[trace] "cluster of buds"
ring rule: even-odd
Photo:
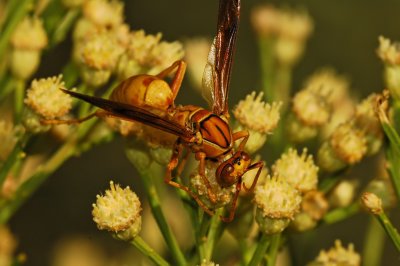
[[[17,26],[10,39],[11,43],[10,64],[10,68],[13,75],[17,78],[23,80],[29,79],[38,68],[42,51],[48,44],[47,34],[43,26],[43,23],[41,19],[35,16],[26,16]]]
[[[392,42],[388,39],[380,35],[379,40],[379,46],[377,50],[377,54],[384,64],[384,75],[386,86],[389,90],[392,96],[396,100],[400,100],[400,47],[398,42]]]
[[[267,139],[267,135],[272,133],[272,132],[277,126],[280,119],[280,115],[279,111],[281,107],[282,103],[276,103],[268,104],[263,101],[263,94],[262,92],[257,95],[253,92],[246,96],[245,100],[240,101],[238,105],[234,109],[233,113],[238,122],[238,124],[233,131],[248,130],[250,135],[245,148],[248,153],[253,153],[260,149],[263,146]]]
[[[332,69],[322,69],[309,77],[306,81],[302,89],[293,97],[293,101],[291,109],[291,113],[288,120],[287,128],[290,139],[295,142],[303,142],[315,137],[322,131],[328,131],[323,129],[331,125],[333,115],[336,119],[336,125],[348,118],[347,112],[343,113],[343,107],[337,107],[347,101],[348,97],[348,89],[349,85],[347,79],[337,74]],[[335,112],[340,112],[338,116]]]
[[[322,144],[318,152],[318,163],[321,168],[328,172],[333,172],[341,169],[348,165],[352,165],[360,161],[364,156],[376,154],[381,148],[383,140],[383,134],[380,123],[375,111],[379,96],[375,94],[371,94],[354,108],[354,114],[352,118],[334,128],[330,135]]]
[[[130,31],[129,26],[123,22],[123,3],[119,1],[97,0],[91,0],[86,2],[82,6],[83,12],[83,16],[76,24],[73,35],[74,43],[74,48],[73,55],[75,62],[81,67],[81,75],[85,83],[91,87],[96,88],[105,84],[114,72],[120,80],[122,80],[139,73],[157,74],[175,61],[183,57],[183,46],[178,42],[169,42],[161,41],[161,34],[152,35],[148,35],[142,30],[134,31]]]
[[[109,190],[106,190],[105,195],[97,195],[97,199],[95,204],[93,204],[93,212],[92,210],[93,219],[100,230],[106,230],[111,232],[119,239],[129,241],[135,238],[140,233],[142,221],[141,216],[141,206],[138,196],[128,187],[122,189],[118,184],[116,185],[111,181]]]
[[[309,37],[313,30],[313,23],[309,15],[303,10],[278,9],[270,5],[263,5],[255,8],[252,13],[251,20],[253,26],[260,39],[268,39],[274,41],[274,48],[276,59],[281,65],[290,66],[294,65],[299,59],[303,53],[306,40]]]
[[[319,255],[311,262],[306,265],[308,266],[312,266],[333,265],[342,265],[357,266],[361,265],[361,258],[359,254],[354,250],[354,244],[349,244],[347,248],[343,247],[340,240],[335,240],[335,246],[330,249],[326,251],[324,250],[320,251]]]

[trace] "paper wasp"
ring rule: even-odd
[[[251,164],[250,156],[245,152],[244,148],[249,136],[247,131],[232,132],[228,122],[228,88],[239,20],[240,10],[240,0],[220,0],[219,8],[217,34],[210,52],[203,80],[206,88],[210,89],[213,102],[211,111],[193,105],[175,106],[174,101],[180,88],[186,68],[186,63],[179,60],[157,75],[139,75],[131,77],[119,84],[114,90],[109,100],[86,95],[71,91],[63,90],[64,92],[89,103],[102,109],[81,119],[63,121],[57,120],[43,121],[47,124],[79,123],[94,117],[105,117],[110,116],[130,121],[140,122],[144,124],[174,135],[178,137],[174,145],[172,156],[167,166],[167,170],[164,179],[167,184],[185,191],[197,202],[202,209],[210,215],[214,214],[189,187],[173,180],[172,172],[177,168],[182,170],[188,156],[183,157],[178,168],[178,163],[185,148],[193,152],[199,163],[199,174],[207,188],[209,200],[214,204],[217,198],[205,174],[205,160],[217,161],[219,165],[216,170],[215,175],[218,185],[224,187],[236,186],[231,208],[228,217],[220,217],[224,221],[228,222],[233,219],[236,207],[238,196],[242,186],[242,177],[247,171],[258,168],[256,176],[250,188],[243,185],[245,190],[250,191],[254,189],[263,166],[262,162]],[[174,77],[170,85],[162,79],[175,70]],[[241,141],[235,153],[233,143],[241,138]]]

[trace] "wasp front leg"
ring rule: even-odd
[[[183,151],[184,147],[180,142],[178,138],[178,141],[174,144],[173,153],[171,157],[170,161],[167,166],[167,170],[164,179],[165,183],[174,187],[177,188],[181,189],[190,195],[197,203],[203,210],[211,216],[214,215],[214,212],[207,208],[207,207],[204,202],[202,202],[198,196],[190,190],[190,188],[182,184],[180,184],[172,180],[173,179],[172,174],[173,170],[178,166],[179,158]],[[180,164],[178,168],[178,171],[182,171],[180,170],[184,168]],[[186,155],[184,158],[185,162],[186,160]]]
[[[228,217],[226,217],[220,216],[220,219],[224,222],[230,222],[233,220],[234,216],[236,210],[238,197],[241,189],[242,182],[241,177],[240,179],[236,184],[236,188],[234,197],[232,201],[232,206],[229,212],[229,213]]]
[[[257,183],[263,167],[264,165],[264,163],[260,161],[260,162],[255,163],[251,165],[247,168],[246,172],[251,170],[254,169],[258,168],[257,174],[253,180],[252,184],[250,188],[247,188],[245,184],[243,184],[244,189],[246,192],[253,191]]]

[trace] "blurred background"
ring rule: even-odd
[[[380,92],[383,88],[382,65],[376,54],[379,34],[394,40],[400,40],[400,2],[393,0],[376,1],[372,0],[352,0],[322,1],[318,0],[276,1],[243,0],[240,25],[230,90],[230,106],[232,107],[249,92],[261,88],[259,58],[255,34],[250,25],[250,12],[256,5],[270,3],[280,7],[301,7],[306,9],[314,21],[314,31],[307,44],[303,57],[295,68],[292,84],[293,90],[299,90],[305,78],[321,67],[329,66],[350,79],[353,95],[364,97],[372,92]],[[122,139],[117,139],[111,143],[98,146],[76,158],[69,160],[50,178],[16,214],[9,224],[19,243],[18,250],[27,254],[27,265],[54,265],[59,249],[76,246],[72,243],[80,243],[80,250],[88,249],[96,257],[109,256],[115,258],[115,265],[119,265],[118,258],[127,257],[131,265],[141,265],[136,253],[130,251],[125,243],[112,239],[106,232],[98,231],[92,220],[91,211],[96,195],[107,188],[110,180],[129,186],[137,192],[142,201],[146,200],[141,190],[142,185],[134,169],[125,158]],[[218,0],[193,1],[173,0],[163,1],[147,0],[145,1],[125,1],[125,16],[132,29],[143,29],[148,33],[162,32],[165,40],[170,41],[202,36],[213,37],[216,31]],[[314,245],[312,249],[299,251],[295,265],[301,265],[315,257],[320,249],[331,247],[335,239],[341,239],[343,243],[354,242],[356,250],[361,251],[364,231],[366,226],[367,214],[360,214],[345,221],[329,227],[323,227],[315,231],[318,245]],[[68,44],[64,44],[45,56],[36,77],[57,75],[70,54],[71,48]],[[178,98],[177,103],[205,106],[207,105],[185,79]],[[382,265],[399,265],[399,256],[391,244],[387,241]],[[149,224],[149,230],[156,234],[157,226],[151,227],[151,222],[144,220],[144,224]],[[367,173],[371,176],[371,169],[359,169],[360,176]],[[394,213],[395,222],[399,222],[398,213]],[[297,235],[294,241],[301,241],[302,235]]]

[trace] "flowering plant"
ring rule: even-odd
[[[161,33],[151,34],[142,29],[132,29],[124,20],[124,3],[118,0],[62,0],[56,1],[30,0],[0,2],[0,265],[18,265],[29,259],[23,251],[16,253],[16,240],[6,226],[28,200],[67,160],[104,143],[124,138],[126,156],[140,178],[143,188],[132,186],[124,187],[111,181],[109,189],[98,195],[92,209],[93,220],[99,229],[109,231],[113,237],[135,247],[142,255],[120,263],[139,262],[162,265],[275,265],[286,260],[309,265],[361,265],[361,261],[379,264],[386,235],[396,250],[400,252],[400,237],[390,218],[390,213],[400,199],[400,138],[398,134],[400,55],[399,44],[380,35],[377,56],[383,62],[385,90],[373,93],[361,100],[351,94],[349,79],[330,68],[321,68],[310,75],[301,85],[293,83],[291,78],[306,49],[307,40],[317,29],[310,14],[303,10],[280,8],[265,4],[254,7],[250,19],[258,45],[261,80],[260,89],[247,95],[233,107],[229,123],[233,132],[245,130],[250,134],[244,150],[260,162],[260,169],[244,173],[237,205],[235,197],[237,184],[221,186],[215,174],[221,162],[205,160],[205,178],[200,174],[198,164],[190,155],[178,159],[187,161],[185,168],[175,171],[177,182],[187,187],[189,191],[177,190],[166,191],[162,171],[173,163],[173,147],[176,137],[142,123],[101,115],[93,106],[73,98],[65,90],[106,98],[114,93],[120,101],[133,99],[139,107],[151,106],[150,111],[157,113],[163,112],[160,99],[174,93],[164,86],[170,82],[169,67],[186,60],[190,85],[206,95],[201,79],[212,42],[205,38],[167,42]],[[335,240],[333,248],[323,250],[304,261],[299,259],[301,250],[312,249],[313,238],[320,229],[350,218],[364,210],[371,216],[363,247]],[[74,265],[65,263],[73,256],[82,262],[89,258],[87,265],[104,265],[113,260],[104,255],[97,256],[92,244],[78,239],[61,247],[55,254],[54,265]],[[70,43],[72,50],[59,75],[45,77],[42,68],[44,60],[58,47]],[[139,74],[149,78],[163,77],[144,90],[119,90],[117,95],[114,89]],[[373,161],[379,172],[368,180],[353,177],[358,169]],[[220,217],[225,217],[232,208],[236,216],[231,223],[224,223]],[[156,226],[161,233],[154,237]],[[45,143],[38,149],[35,143]],[[159,246],[163,240],[167,247]],[[297,243],[299,236],[305,238]]]

